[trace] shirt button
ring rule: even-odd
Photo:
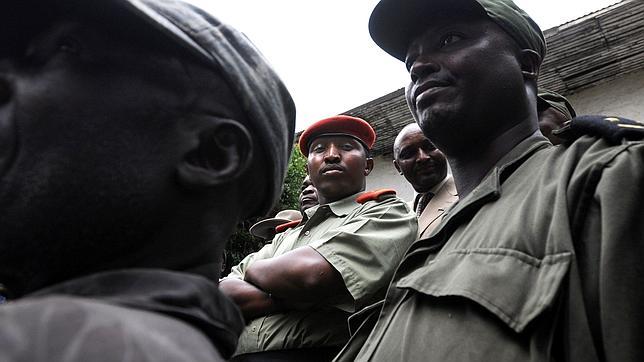
[[[252,332],[256,332],[257,331],[257,327],[255,326],[254,325],[251,329]]]
[[[306,235],[304,236],[309,236],[310,235],[310,231],[308,230],[307,231],[306,230],[304,234]]]

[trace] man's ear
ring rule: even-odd
[[[364,171],[364,175],[367,176],[370,174],[373,169],[374,165],[374,163],[373,158],[368,158],[367,157]]]
[[[398,163],[397,160],[394,159],[393,162],[395,168],[398,172],[398,173],[402,175],[402,172]]]
[[[542,60],[540,55],[536,51],[529,49],[524,49],[520,51],[519,58],[524,79],[528,80],[531,79],[536,81],[539,73],[539,68]]]
[[[198,134],[198,145],[188,153],[177,169],[180,181],[184,186],[191,188],[207,188],[219,186],[237,180],[250,166],[253,155],[253,147],[252,136],[244,125],[234,120],[224,119],[217,119],[212,126]]]

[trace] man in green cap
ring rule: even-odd
[[[644,143],[624,140],[618,132],[602,139],[584,136],[567,146],[554,147],[538,131],[537,105],[537,79],[546,48],[542,32],[530,17],[509,0],[381,0],[370,17],[370,32],[377,45],[406,64],[412,80],[406,91],[407,103],[425,135],[445,154],[451,166],[460,199],[428,238],[414,242],[396,271],[374,328],[363,345],[358,330],[337,360],[380,361],[644,361],[644,319],[642,281],[644,274],[644,203]],[[625,129],[641,127],[612,117],[603,120]]]
[[[576,113],[571,103],[563,96],[555,92],[543,89],[539,89],[537,100],[537,110],[539,121],[539,127],[541,132],[554,146],[562,143],[565,141],[552,132],[562,128],[564,123],[574,118]]]

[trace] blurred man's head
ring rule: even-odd
[[[321,120],[311,125],[302,134],[299,141],[300,150],[307,158],[308,175],[317,191],[319,204],[325,204],[336,201],[364,190],[366,185],[366,177],[373,168],[373,160],[370,156],[370,149],[375,141],[375,133],[367,122],[359,118],[342,115]]]
[[[0,252],[0,280],[19,295],[54,282],[100,270],[128,267],[157,267],[181,270],[203,268],[215,273],[226,238],[240,218],[267,211],[279,195],[273,184],[282,182],[293,130],[294,110],[289,94],[244,35],[181,2],[99,0],[91,2],[74,1],[32,2],[48,11],[36,16],[19,5],[5,9],[0,18],[0,33],[8,34],[2,24],[22,24],[26,30],[0,50]],[[189,28],[201,28],[200,39]],[[173,17],[172,26],[162,20],[166,17]],[[272,167],[263,166],[271,159]]]
[[[413,115],[423,131],[437,147],[449,154],[464,153],[478,145],[484,145],[523,122],[528,123],[525,133],[536,129],[535,95],[538,70],[545,53],[545,41],[539,28],[526,14],[509,0],[382,0],[373,11],[370,21],[370,31],[373,39],[381,48],[405,63],[410,73],[411,81],[406,90],[406,98]]]
[[[312,183],[310,177],[307,175],[303,181],[301,187],[301,191],[299,197],[299,204],[302,215],[305,215],[304,211],[314,206],[318,205],[318,200],[317,191],[315,187]]]
[[[395,167],[407,180],[418,193],[425,193],[438,184],[447,176],[447,162],[443,153],[435,147],[425,135],[417,124],[413,123],[404,127],[397,136],[394,143],[394,158],[393,162]]]
[[[576,113],[571,103],[564,97],[556,92],[540,89],[538,94],[537,103],[537,109],[539,121],[539,127],[543,135],[550,140],[552,144],[556,145],[561,143],[564,141],[551,132],[562,127],[565,122],[570,120],[576,116]]]

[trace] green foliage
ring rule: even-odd
[[[307,162],[298,147],[294,147],[292,153],[285,181],[279,203],[273,211],[273,214],[286,209],[292,209],[299,210],[299,197],[301,185],[307,174],[306,168]]]
[[[288,169],[281,196],[277,205],[270,214],[271,217],[281,210],[290,209],[299,210],[299,197],[301,184],[307,174],[306,167],[306,160],[296,145],[293,149]],[[260,219],[255,218],[241,222],[229,240],[226,249],[226,256],[225,265],[223,269],[222,276],[228,274],[231,267],[237,264],[247,255],[260,249],[263,245],[263,240],[252,236],[247,230]]]
[[[228,275],[232,266],[236,265],[247,255],[260,249],[264,244],[263,240],[252,236],[247,230],[257,221],[246,220],[248,221],[241,222],[237,227],[235,231],[228,240],[225,252],[225,258],[222,270],[222,276]]]

